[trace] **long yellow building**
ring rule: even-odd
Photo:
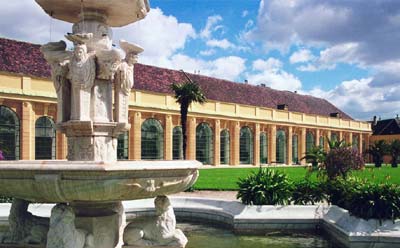
[[[188,125],[188,140],[187,159],[196,159],[208,165],[271,164],[292,164],[305,163],[299,159],[314,145],[320,145],[328,149],[326,138],[344,139],[362,152],[368,146],[371,129],[370,123],[355,120],[325,100],[288,91],[279,91],[263,86],[255,86],[198,75],[188,74],[193,80],[198,82],[205,92],[209,102],[203,105],[193,105],[189,112]],[[67,151],[65,137],[56,131],[54,122],[56,115],[56,94],[50,78],[50,70],[39,50],[40,46],[33,44],[6,39],[0,39],[0,150],[4,150],[7,159],[65,159]],[[187,80],[183,72],[139,64],[135,68],[135,85],[132,91],[129,109],[130,131],[120,136],[118,142],[118,158],[135,160],[146,159],[161,159],[170,160],[182,158],[182,133],[180,125],[179,105],[176,103],[169,85],[174,82],[183,82]]]

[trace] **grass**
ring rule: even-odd
[[[237,183],[238,179],[246,177],[250,173],[258,170],[258,166],[253,168],[227,168],[205,169],[199,169],[200,175],[194,186],[194,189],[199,190],[238,190]],[[368,164],[365,169],[361,171],[352,172],[354,176],[377,182],[387,182],[395,184],[400,184],[400,168],[393,168],[387,165],[380,168],[376,168]],[[303,167],[272,167],[271,169],[283,171],[292,181],[299,181],[305,178],[307,170]],[[316,172],[311,176],[312,180],[316,180]]]

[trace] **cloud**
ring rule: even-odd
[[[249,83],[257,85],[264,84],[272,88],[280,90],[297,90],[301,88],[301,81],[295,76],[283,70],[283,63],[279,60],[274,58],[270,58],[266,60],[259,59],[252,62],[252,71],[246,75]]]
[[[192,25],[187,23],[181,23],[173,16],[168,16],[163,13],[161,9],[157,8],[151,10],[145,19],[122,28],[118,28],[114,29],[114,40],[124,39],[138,44],[144,48],[145,50],[142,56],[140,56],[141,61],[146,63],[158,65],[160,66],[164,64],[166,60],[180,49],[183,49],[189,40],[196,37],[196,33]]]
[[[213,16],[209,16],[205,27],[200,33],[200,37],[206,39],[210,38],[213,32],[217,30],[222,28],[222,26],[217,26],[215,25],[223,20],[223,18],[219,15],[215,15]]]
[[[215,54],[217,52],[213,49],[207,49],[209,50],[204,50],[200,51],[200,55],[205,56],[210,56]]]
[[[315,57],[313,56],[311,51],[307,49],[302,49],[295,52],[290,56],[289,60],[291,64],[302,63],[307,62],[311,60],[314,60]]]
[[[206,42],[206,45],[210,47],[215,47],[223,49],[233,48],[236,46],[230,42],[226,39],[219,40],[215,39],[211,39]]]
[[[249,12],[248,10],[244,10],[242,13],[242,18],[244,18],[248,16]]]
[[[303,92],[328,100],[345,112],[349,114],[354,118],[358,119],[367,120],[371,119],[374,115],[386,118],[393,118],[397,114],[400,107],[400,98],[394,96],[400,93],[400,86],[387,86],[379,88],[373,87],[372,83],[375,78],[369,77],[371,78],[353,79],[355,80],[344,81],[333,89],[328,91],[324,91],[318,88],[315,88],[309,92]]]
[[[221,57],[217,59],[208,61],[200,59],[196,59],[183,54],[177,54],[172,56],[169,62],[168,68],[177,69],[182,69],[189,72],[200,71],[200,74],[224,79],[232,81],[236,81],[241,74],[245,71],[245,59],[235,56]]]

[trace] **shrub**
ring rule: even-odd
[[[367,150],[367,154],[368,153],[372,156],[375,167],[381,167],[383,162],[383,159],[384,155],[388,154],[388,150],[389,148],[387,143],[383,140],[377,140],[379,141],[375,141]]]
[[[240,199],[243,204],[252,205],[284,205],[289,204],[289,199],[291,196],[292,185],[289,181],[286,175],[282,172],[276,170],[272,170],[265,168],[260,168],[259,172],[254,172],[249,175],[243,179],[239,179],[238,185],[239,189],[237,194],[237,198]]]
[[[4,160],[5,159],[4,156],[3,152],[4,151],[0,150],[0,160]]]
[[[296,182],[293,185],[293,190],[291,200],[293,204],[298,205],[306,205],[310,204],[313,205],[316,203],[324,201],[326,197],[325,195],[325,191],[324,184],[306,179],[302,181]]]
[[[327,182],[327,186],[326,186],[328,198],[328,202],[348,210],[350,214],[363,219],[375,219],[382,220],[389,219],[394,220],[400,217],[400,186],[393,184],[381,184],[349,178],[348,180],[340,179]]]
[[[334,179],[340,176],[346,178],[349,171],[354,170],[360,169],[364,167],[364,161],[362,157],[357,150],[351,147],[337,147],[339,148],[332,149],[327,153],[324,165],[325,172],[327,176],[330,180]]]

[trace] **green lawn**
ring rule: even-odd
[[[242,178],[254,171],[258,171],[258,166],[253,168],[228,168],[206,169],[200,169],[200,175],[194,186],[195,189],[202,190],[237,190],[237,184],[238,178]],[[400,184],[400,168],[392,168],[389,166],[384,166],[381,168],[376,168],[372,166],[368,166],[363,170],[354,172],[355,176],[378,182],[383,182],[387,181],[396,184]],[[304,178],[307,171],[304,167],[274,167],[271,169],[282,171],[286,173],[291,180],[298,181]],[[315,172],[311,179],[316,179]]]

